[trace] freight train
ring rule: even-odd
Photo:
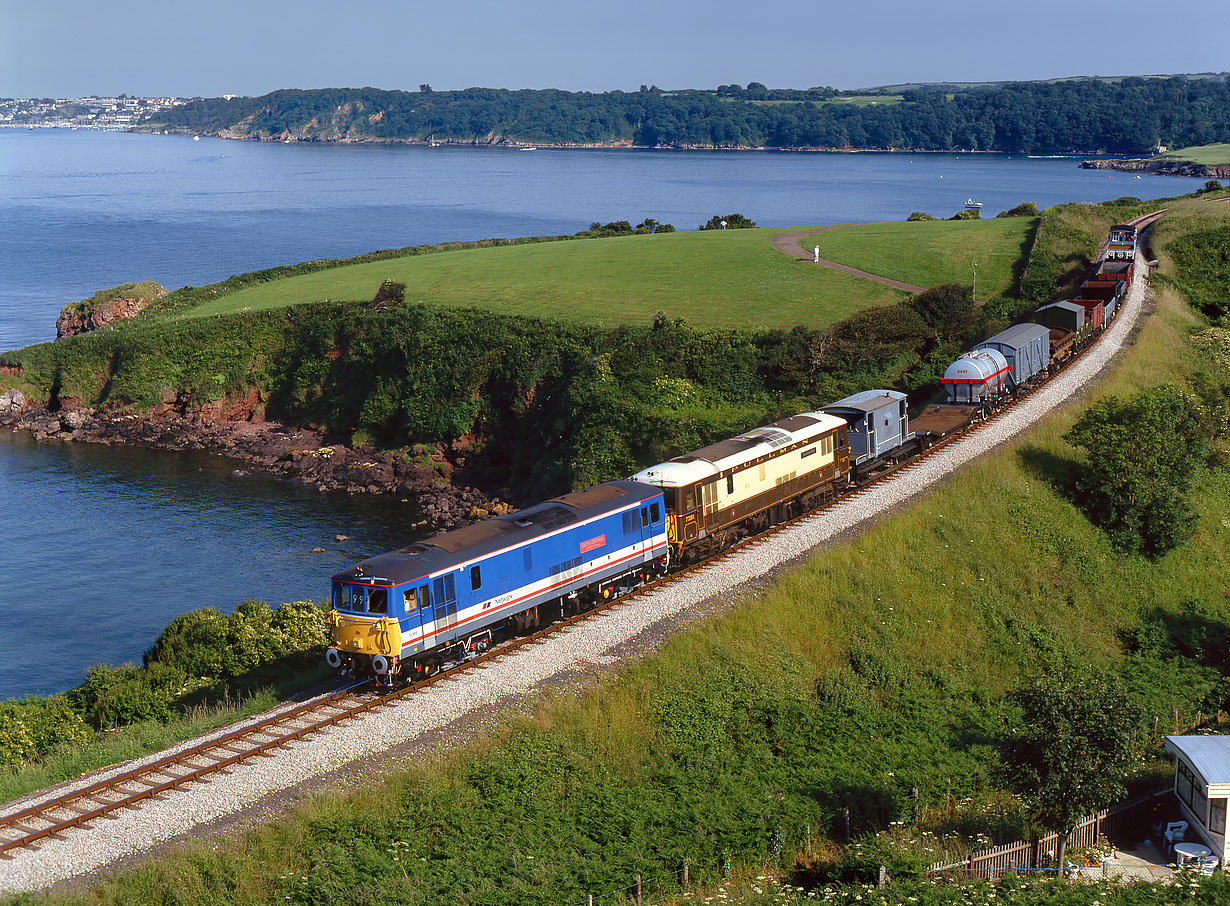
[[[652,466],[632,476],[568,494],[361,561],[332,576],[331,644],[325,655],[330,666],[350,675],[374,674],[380,683],[417,678],[485,652],[502,633],[522,633],[622,594],[667,573],[674,566],[713,554],[741,539],[806,512],[922,451],[950,432],[983,417],[1012,398],[1028,392],[1104,328],[1124,296],[1133,273],[1137,227],[1126,223],[1112,229],[1104,258],[1075,300],[1038,309],[1039,323],[1018,324],[979,343],[949,366],[941,382],[947,398],[910,421],[904,392],[882,389],[862,391],[816,411],[798,414]]]

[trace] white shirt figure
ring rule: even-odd
[[[815,245],[814,250],[814,263],[818,264],[820,259],[819,256],[819,247]]]
[[[720,229],[723,230],[727,229],[727,221],[723,220],[720,223]]]

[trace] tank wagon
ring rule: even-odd
[[[400,675],[412,677],[428,674],[444,664],[467,660],[486,650],[503,630],[522,631],[611,597],[666,571],[670,556],[664,499],[659,489],[631,481],[614,481],[558,497],[513,514],[493,518],[361,561],[333,576],[330,622],[334,643],[325,654],[330,667],[355,674],[373,673],[385,683]]]
[[[972,350],[959,356],[947,369],[940,382],[945,389],[948,404],[982,406],[992,403],[1003,394],[1007,386],[1010,367],[1002,353],[994,348]]]

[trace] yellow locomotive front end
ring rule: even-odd
[[[391,587],[374,585],[374,581],[364,582],[334,582],[333,607],[327,615],[332,644],[326,654],[326,660],[333,669],[362,673],[369,669],[379,676],[390,675],[396,672],[402,645],[401,628],[395,614],[390,613]]]

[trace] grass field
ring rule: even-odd
[[[906,294],[875,283],[791,259],[772,248],[772,237],[801,228],[693,232],[468,249],[344,266],[250,286],[176,313],[177,318],[203,317],[246,310],[262,310],[327,299],[371,299],[383,279],[405,282],[407,301],[483,309],[604,325],[646,323],[659,311],[699,326],[784,328],[799,325],[822,327],[862,310],[899,301]],[[989,295],[1009,288],[1015,266],[1023,261],[1033,220],[1015,218],[983,222],[941,222],[856,226],[816,237],[824,257],[920,286],[968,279],[970,260],[979,261],[979,281]]]
[[[499,312],[611,325],[649,322],[658,310],[692,324],[716,327],[758,327],[825,326],[865,309],[903,299],[904,293],[854,277],[816,270],[773,249],[771,238],[787,229],[690,232],[472,249],[347,266],[258,285],[214,299],[176,317],[208,316],[248,309],[258,310],[326,299],[371,299],[382,280],[390,279],[406,283],[406,300],[441,305],[485,308]]]
[[[1095,398],[1187,375],[1198,363],[1187,336],[1201,321],[1173,290],[1160,286],[1156,309],[1107,375],[1086,393],[1022,437],[952,476],[939,488],[738,600],[730,612],[672,637],[645,660],[594,680],[589,693],[546,695],[537,709],[454,754],[426,760],[374,787],[310,800],[288,817],[228,841],[193,841],[130,872],[115,873],[90,890],[59,893],[47,901],[113,904],[428,902],[489,903],[571,903],[626,886],[635,874],[667,876],[690,858],[699,901],[722,883],[718,862],[724,851],[746,866],[770,864],[773,833],[793,848],[805,824],[850,808],[857,830],[882,816],[912,824],[910,789],[920,790],[918,829],[956,828],[952,802],[965,802],[979,833],[1004,831],[1005,800],[979,799],[973,772],[995,766],[994,743],[1007,718],[1001,695],[1043,669],[1090,664],[1119,673],[1147,715],[1194,710],[1219,676],[1215,666],[1168,650],[1170,635],[1188,625],[1222,633],[1230,624],[1230,563],[1223,555],[1230,543],[1230,474],[1223,468],[1202,471],[1192,499],[1202,519],[1196,537],[1156,562],[1120,554],[1064,496],[1062,472],[1076,457],[1060,435]],[[865,862],[871,868],[893,859],[868,838]]]
[[[1027,256],[1037,218],[1012,217],[977,221],[909,222],[865,225],[804,237],[799,244],[807,251],[819,245],[821,257],[881,276],[924,287],[951,282],[969,284],[972,276],[971,264],[978,263],[978,297],[984,299],[1006,292],[1014,285],[1016,269]]]
[[[1207,166],[1225,166],[1230,165],[1230,143],[1219,143],[1202,146],[1193,146],[1174,150],[1158,155],[1156,159],[1176,161],[1189,161]]]

